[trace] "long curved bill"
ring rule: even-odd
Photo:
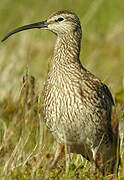
[[[47,28],[48,26],[48,25],[47,21],[41,21],[43,22],[39,22],[27,25],[19,27],[20,28],[17,28],[14,30],[8,33],[1,41],[2,42],[6,40],[7,39],[9,39],[7,38],[14,34],[18,32],[30,29],[37,28]]]

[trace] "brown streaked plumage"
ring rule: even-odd
[[[49,16],[49,18],[57,16],[63,14],[75,14],[70,10],[60,10],[53,13],[53,14]]]
[[[44,100],[43,104],[44,116],[45,121],[48,128],[58,143],[66,143],[70,147],[70,151],[74,153],[80,154],[95,164],[104,174],[106,169],[108,172],[113,173],[116,165],[118,166],[117,160],[118,142],[118,123],[113,131],[111,116],[114,105],[113,99],[111,94],[107,86],[101,82],[98,78],[85,69],[81,63],[79,58],[80,54],[80,49],[82,33],[80,22],[78,17],[71,11],[65,10],[63,11],[58,11],[53,14],[45,21],[21,27],[9,33],[2,41],[6,40],[10,36],[15,33],[21,31],[28,29],[36,28],[40,28],[47,29],[53,32],[57,35],[57,39],[54,51],[54,54],[50,64],[48,76],[46,83],[45,82],[44,94],[43,98]]]

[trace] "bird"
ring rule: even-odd
[[[75,13],[70,10],[58,10],[48,17],[48,19],[43,21],[19,27],[7,34],[2,40],[3,43],[6,39],[10,36],[18,32],[26,30],[35,28],[48,30],[54,33],[57,37],[54,49],[53,56],[50,62],[49,69],[43,92],[43,108],[44,120],[47,127],[59,145],[60,144],[66,144],[69,148],[71,153],[81,154],[85,158],[91,162],[95,168],[99,169],[103,174],[108,173],[114,174],[115,170],[115,167],[118,167],[118,160],[119,152],[118,148],[119,140],[118,125],[117,121],[113,126],[112,115],[115,109],[114,101],[111,93],[108,87],[97,77],[84,67],[80,60],[80,56],[82,35],[82,30],[80,21],[78,17]]]

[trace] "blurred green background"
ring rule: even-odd
[[[0,5],[0,40],[10,31],[18,27],[23,25],[40,21],[46,19],[52,13],[57,10],[66,9],[70,9],[76,13],[79,17],[82,25],[83,33],[82,47],[81,56],[81,60],[83,65],[105,82],[110,88],[113,94],[113,95],[120,90],[119,89],[123,87],[124,82],[124,4],[123,0],[76,0],[78,1],[70,0],[65,1],[55,0],[47,0],[45,1],[41,0],[37,1],[31,0],[20,0],[22,1],[14,0],[1,0]],[[48,31],[38,30],[34,29],[16,34],[8,39],[5,43],[0,43],[0,90],[1,98],[6,96],[6,92],[7,94],[10,89],[15,94],[18,89],[20,80],[24,72],[28,63],[30,73],[35,77],[38,83],[38,87],[42,87],[47,73],[47,65],[48,59],[51,59],[56,38],[55,35]]]

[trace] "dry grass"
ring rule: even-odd
[[[89,178],[96,179],[103,179],[102,175],[98,172],[91,174],[90,169],[92,165],[84,159],[82,160],[80,156],[74,155],[72,157],[71,163],[69,167],[69,173],[66,177],[65,160],[63,150],[62,150],[57,163],[52,170],[50,166],[54,159],[54,155],[57,146],[52,137],[47,130],[44,124],[42,117],[41,94],[35,86],[35,78],[30,76],[28,69],[21,83],[20,90],[18,97],[14,102],[13,97],[10,93],[6,98],[3,99],[2,104],[3,107],[1,113],[0,122],[1,126],[0,131],[1,140],[0,145],[1,158],[0,159],[1,169],[0,178],[11,179],[39,179],[37,178],[44,179],[85,179]],[[120,176],[124,177],[124,173],[123,162],[124,157],[123,145],[124,147],[123,137],[124,133],[122,128],[120,128],[121,142],[121,152],[122,164],[120,170]],[[124,104],[117,101],[117,120],[118,118],[123,125],[124,116],[123,107],[124,109]],[[104,179],[110,179],[107,177]]]
[[[42,90],[47,72],[47,63],[49,58],[51,57],[55,41],[55,37],[48,32],[32,32],[21,33],[7,41],[5,44],[0,44],[0,106],[1,104],[0,113],[0,179],[26,179],[52,179],[61,180],[65,179],[70,180],[83,179],[103,179],[103,178],[99,172],[91,174],[90,169],[92,165],[80,156],[73,155],[69,168],[69,173],[67,177],[66,175],[65,163],[66,164],[63,151],[62,151],[58,162],[53,169],[50,169],[49,165],[53,160],[55,152],[57,147],[56,143],[51,135],[47,130],[43,121],[42,110]],[[124,122],[124,56],[124,40],[123,36],[124,28],[123,18],[124,14],[123,8],[123,4],[121,0],[105,1],[107,0],[81,1],[79,4],[70,0],[68,2],[48,1],[47,3],[40,1],[40,5],[31,0],[30,3],[25,0],[22,4],[18,1],[13,2],[1,0],[0,10],[1,14],[0,18],[1,30],[0,38],[6,34],[6,32],[18,26],[28,23],[32,21],[36,22],[38,18],[42,16],[46,18],[50,13],[57,9],[70,9],[70,4],[73,4],[71,9],[79,14],[83,28],[83,37],[81,57],[82,63],[91,71],[104,81],[110,88],[115,99],[117,115],[116,116],[120,123],[121,151],[121,157],[122,161],[119,172],[119,179],[124,178],[124,132],[123,128]],[[18,18],[15,19],[15,14],[18,14]],[[109,177],[105,177],[104,179],[112,179]]]

